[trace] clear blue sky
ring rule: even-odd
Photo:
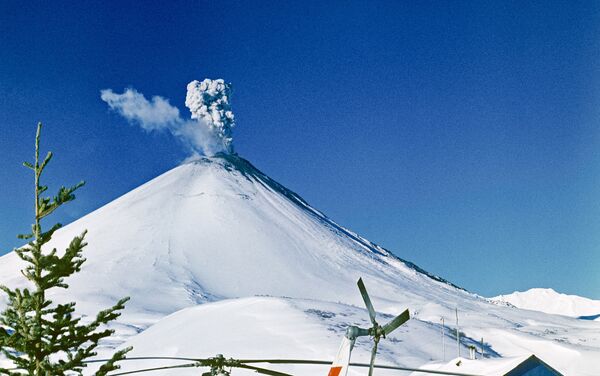
[[[185,85],[193,79],[223,78],[235,85],[232,101],[238,124],[234,134],[236,150],[269,175],[294,190],[338,222],[403,257],[474,292],[489,296],[534,287],[545,287],[600,299],[600,3],[538,2],[339,2],[216,2],[37,2],[0,2],[0,247],[3,253],[20,244],[14,234],[28,230],[32,214],[32,179],[20,163],[31,158],[36,121],[45,122],[44,146],[57,154],[49,174],[51,186],[85,179],[88,184],[58,218],[70,222],[180,163],[187,153],[169,133],[146,133],[109,110],[99,96],[100,89],[133,87],[148,96],[163,95],[186,116]]]

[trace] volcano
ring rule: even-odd
[[[193,330],[195,321],[216,327],[224,322],[209,323],[219,317],[233,317],[229,307],[286,306],[295,321],[306,311],[306,320],[326,320],[318,332],[329,338],[333,332],[336,340],[322,342],[317,352],[330,359],[338,346],[328,347],[342,335],[344,326],[353,322],[339,318],[358,316],[355,309],[364,307],[355,282],[360,276],[365,280],[376,308],[384,314],[398,314],[408,307],[413,313],[413,330],[421,334],[408,343],[399,338],[387,352],[384,344],[381,358],[398,363],[396,355],[410,353],[410,366],[416,366],[441,356],[440,317],[453,318],[456,307],[460,311],[463,355],[469,345],[477,344],[483,336],[488,356],[517,355],[532,352],[555,361],[554,367],[584,375],[600,368],[600,327],[597,322],[522,310],[495,304],[428,272],[336,223],[292,191],[278,183],[236,154],[220,154],[214,157],[204,157],[178,166],[56,232],[48,247],[64,249],[72,238],[87,229],[86,262],[81,271],[69,279],[70,289],[54,292],[52,299],[57,302],[76,300],[79,313],[89,316],[124,296],[132,297],[116,328],[118,336],[113,346],[136,343],[136,355],[164,355],[163,341],[170,343],[170,355],[185,353],[193,346],[209,351],[249,355],[243,351],[253,348],[253,336],[232,339],[228,349],[213,348],[215,341],[199,336],[194,344],[188,339],[178,348],[178,335],[165,339],[169,327],[187,327]],[[0,258],[0,283],[14,287],[23,286],[20,261],[14,252]],[[445,330],[446,343],[456,342],[451,330]],[[218,316],[208,308],[198,309],[197,305],[223,311]],[[315,317],[314,312],[333,312]],[[285,352],[285,346],[279,346],[276,351]]]
[[[109,302],[123,296],[131,296],[128,311],[137,310],[162,316],[191,305],[227,298],[261,295],[284,296],[359,304],[360,300],[355,291],[355,281],[361,276],[371,280],[382,294],[393,296],[415,284],[445,294],[467,294],[450,283],[423,270],[337,224],[304,201],[300,196],[284,187],[254,167],[250,162],[236,155],[221,154],[216,157],[198,159],[169,171],[58,231],[49,246],[63,249],[73,237],[87,229],[86,261],[82,271],[71,278],[71,288],[64,292],[71,299],[88,304]],[[0,261],[0,279],[10,285],[18,285],[21,278],[15,254],[9,254]]]

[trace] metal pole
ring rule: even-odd
[[[483,360],[484,356],[484,341],[482,336],[481,341],[481,357]]]
[[[443,361],[445,361],[445,340],[444,329],[445,331],[444,319],[445,318],[441,317],[441,321],[442,325],[441,330],[442,341],[443,355]]]
[[[457,343],[458,357],[460,357],[460,335],[459,326],[458,315],[458,311],[457,306],[455,310],[456,316],[456,333]]]

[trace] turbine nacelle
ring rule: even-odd
[[[347,328],[345,336],[349,339],[351,340],[355,340],[357,338],[361,336],[371,336],[371,329],[366,329],[355,326],[351,326]]]

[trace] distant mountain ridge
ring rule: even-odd
[[[559,293],[550,288],[533,288],[524,292],[515,292],[511,294],[497,296],[491,299],[498,302],[506,302],[518,308],[538,311],[553,314],[558,314],[567,316],[593,320],[600,317],[600,301],[587,298],[575,295],[570,295]]]

